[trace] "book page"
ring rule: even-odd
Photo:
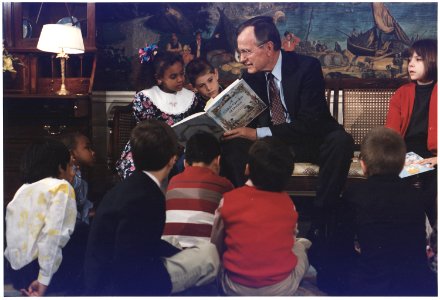
[[[224,130],[204,112],[200,112],[190,116],[179,122],[171,126],[176,134],[178,139],[179,143],[185,147],[188,139],[193,135],[198,132],[207,132],[212,134],[218,139],[223,135]]]
[[[423,165],[416,163],[423,159],[422,157],[417,154],[413,152],[408,152],[406,155],[404,168],[403,169],[399,175],[400,178],[403,178],[421,173],[433,170],[435,169],[431,167],[428,167],[428,165]]]
[[[174,124],[170,127],[174,127],[186,122],[187,121],[197,117],[201,115],[205,114],[205,112],[197,112],[199,113],[195,113]]]
[[[257,117],[257,116],[267,108],[266,104],[262,101],[259,97],[249,86],[243,79],[234,82],[220,94],[216,98],[212,105],[207,111],[210,117],[214,119],[225,131],[240,127],[244,127]]]

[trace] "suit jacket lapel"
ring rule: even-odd
[[[267,105],[269,105],[269,101],[267,91],[266,77],[264,72],[260,72],[256,74],[255,79],[255,84],[254,88],[256,88],[255,92],[256,92]]]
[[[287,110],[293,119],[294,107],[294,103],[293,99],[295,99],[295,93],[294,95],[295,90],[294,85],[295,80],[294,77],[298,70],[298,66],[297,55],[294,53],[287,54],[287,53],[281,50],[282,56],[282,81],[284,101],[285,101]]]

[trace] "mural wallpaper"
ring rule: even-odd
[[[258,15],[267,15],[272,16],[283,39],[283,48],[316,57],[320,60],[325,78],[397,78],[406,76],[406,51],[413,41],[423,38],[437,38],[437,14],[438,6],[437,2],[349,3],[230,3],[213,2],[213,3],[96,3],[98,60],[98,65],[94,90],[134,90],[133,82],[139,74],[140,62],[138,55],[139,48],[154,44],[164,50],[174,32],[182,46],[191,44],[195,39],[196,32],[200,32],[207,46],[207,58],[220,72],[220,79],[231,81],[238,77],[242,69],[235,52],[235,28],[245,20]]]

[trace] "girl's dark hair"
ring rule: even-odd
[[[274,50],[281,50],[281,40],[279,32],[276,26],[273,21],[273,18],[269,16],[258,16],[253,18],[246,21],[239,26],[237,30],[236,36],[238,36],[245,28],[253,26],[254,28],[254,33],[257,39],[257,43],[261,45],[263,43],[270,41],[274,44]]]
[[[209,133],[205,132],[198,132],[190,137],[186,144],[185,153],[185,159],[189,165],[202,162],[208,165],[217,157],[220,155],[221,148],[220,147],[220,143],[217,138],[213,135]]]
[[[196,81],[196,79],[201,76],[205,75],[209,73],[214,73],[215,71],[214,67],[209,63],[205,60],[200,58],[197,58],[188,63],[188,64],[185,69],[185,73],[188,78],[189,82],[193,85],[194,88]]]
[[[254,185],[259,189],[269,191],[280,192],[284,190],[290,177],[292,174],[294,166],[294,157],[287,145],[280,140],[274,137],[265,137],[255,142],[251,147],[249,151],[249,158],[248,162],[249,166],[249,177]]]
[[[135,90],[138,92],[142,90],[151,88],[157,84],[157,78],[161,78],[164,74],[165,70],[169,67],[173,65],[177,62],[180,62],[183,66],[184,64],[182,56],[178,54],[166,51],[159,51],[154,57],[152,62],[142,63],[140,67],[139,76],[137,77],[137,81],[135,85]]]
[[[162,52],[158,52],[153,60],[154,72],[156,78],[160,78],[163,77],[165,70],[176,63],[176,62],[180,62],[183,66],[184,65],[183,58],[182,56],[176,53],[168,52],[169,51],[166,51]]]
[[[21,162],[20,170],[23,183],[32,183],[48,177],[57,178],[59,177],[59,167],[66,171],[67,165],[70,161],[70,154],[68,149],[62,142],[48,138],[42,138],[32,143],[26,150]]]
[[[409,50],[410,57],[415,53],[422,57],[426,72],[426,80],[432,80],[437,81],[437,41],[432,39],[422,39],[415,41]]]
[[[132,131],[130,141],[133,159],[136,169],[140,171],[157,171],[161,169],[169,162],[172,157],[178,153],[178,144],[176,134],[170,126],[164,122],[153,119],[149,119],[140,122]]]

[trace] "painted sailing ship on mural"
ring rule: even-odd
[[[371,8],[374,24],[371,28],[364,32],[358,33],[354,30],[350,35],[336,28],[337,31],[347,36],[347,45],[346,49],[341,49],[340,45],[335,42],[334,50],[327,47],[317,47],[307,40],[303,41],[298,50],[298,52],[318,58],[321,63],[324,76],[328,78],[397,78],[406,76],[406,63],[404,59],[405,51],[415,39],[410,39],[403,29],[392,15],[388,9],[383,3],[376,2],[371,4]],[[310,34],[313,8],[310,15],[310,20],[306,37]]]
[[[402,52],[406,46],[410,46],[412,42],[403,29],[391,14],[384,3],[376,2],[371,4],[372,6],[372,11],[375,25],[370,30],[358,35],[353,34],[347,38],[347,49],[355,55],[364,56],[380,56],[392,52]]]

